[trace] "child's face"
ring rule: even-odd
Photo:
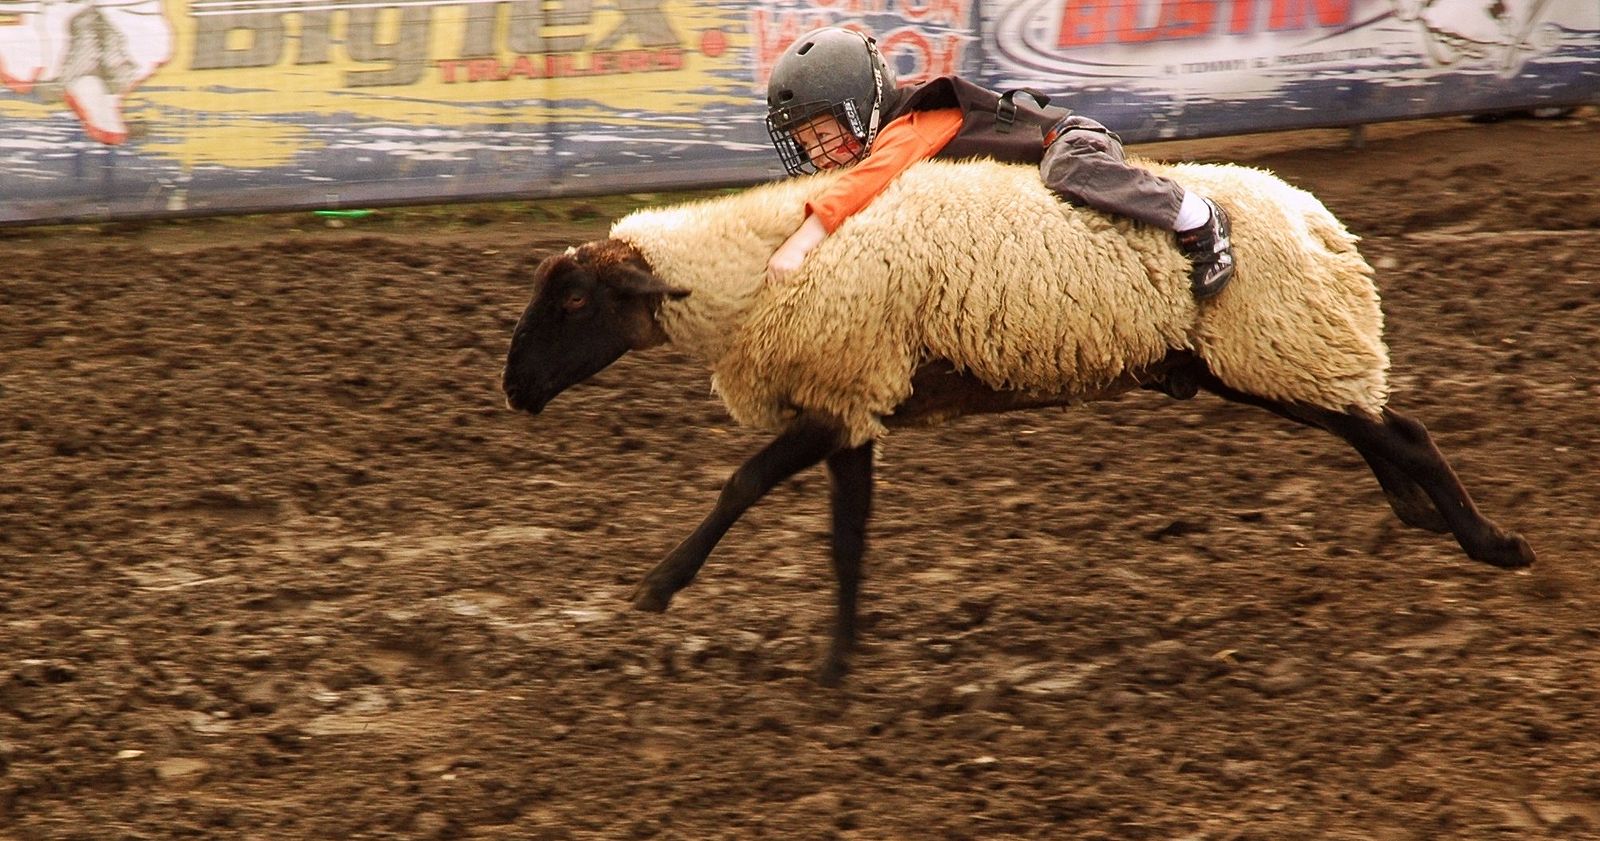
[[[822,114],[796,128],[793,132],[794,139],[805,151],[814,166],[821,171],[848,165],[859,159],[862,146],[859,140],[847,130],[830,114]]]

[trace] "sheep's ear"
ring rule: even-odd
[[[609,278],[613,287],[623,294],[642,296],[660,295],[673,300],[681,299],[690,295],[690,290],[670,284],[651,273],[631,266],[620,266],[616,272]]]

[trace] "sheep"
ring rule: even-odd
[[[938,423],[963,415],[1071,405],[1152,387],[1185,399],[1200,389],[1332,433],[1349,443],[1368,463],[1398,519],[1415,527],[1454,536],[1470,558],[1505,568],[1527,567],[1536,557],[1526,541],[1483,516],[1421,423],[1389,407],[1388,360],[1374,279],[1352,236],[1314,196],[1267,172],[1233,165],[1145,164],[1219,201],[1232,217],[1238,273],[1221,297],[1198,305],[1188,291],[1187,266],[1165,232],[1063,203],[1045,189],[1032,168],[983,161],[918,163],[812,252],[798,275],[783,286],[764,283],[765,259],[800,222],[805,202],[837,174],[828,173],[760,186],[719,198],[636,212],[616,222],[607,237],[546,258],[533,273],[533,295],[514,329],[501,380],[508,407],[537,415],[557,394],[603,369],[629,351],[669,344],[702,360],[711,370],[713,386],[737,422],[777,433],[772,441],[733,473],[706,519],[645,576],[630,597],[636,609],[663,612],[742,513],[784,479],[823,461],[830,473],[837,600],[832,639],[818,675],[823,684],[836,685],[848,670],[871,497],[874,446],[890,429]]]

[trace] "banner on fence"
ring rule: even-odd
[[[992,41],[985,73],[1000,85],[1052,88],[1069,79],[1073,101],[1095,102],[1094,115],[1127,136],[1144,140],[1235,133],[1252,130],[1352,124],[1427,115],[1600,101],[1600,4],[1591,0],[1024,0],[996,5],[984,26]]]
[[[959,72],[994,87],[1039,87],[1113,127],[1130,142],[1380,120],[1419,115],[1600,101],[1600,4],[1592,0],[1027,0],[981,4],[973,0],[844,0],[764,3],[657,0],[0,0],[0,222],[361,205],[392,202],[547,196],[754,182],[780,173],[762,125],[764,85],[773,61],[797,34],[824,23],[856,26],[874,33],[904,82]]]

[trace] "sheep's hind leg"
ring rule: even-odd
[[[848,670],[848,659],[856,643],[856,621],[861,564],[865,549],[866,527],[870,514],[873,478],[873,444],[869,442],[862,446],[838,451],[828,457],[827,464],[832,480],[832,554],[838,589],[836,622],[831,646],[819,672],[818,681],[826,686],[838,685]]]
[[[712,550],[740,516],[774,487],[796,473],[821,461],[840,446],[841,433],[836,426],[815,422],[802,422],[781,434],[736,470],[724,486],[715,507],[696,529],[647,574],[629,597],[635,608],[655,612],[665,611],[674,595],[692,582]]]
[[[1208,373],[1203,380],[1205,388],[1233,401],[1258,406],[1301,423],[1326,429],[1352,445],[1368,462],[1397,515],[1406,523],[1425,529],[1452,533],[1470,558],[1504,568],[1521,568],[1532,564],[1537,557],[1526,541],[1518,534],[1504,531],[1482,515],[1458,477],[1420,422],[1386,407],[1380,420],[1361,413],[1345,413],[1304,405],[1289,405],[1233,390]],[[1422,497],[1432,502],[1433,513],[1428,512]]]
[[[1413,527],[1440,534],[1451,534],[1451,527],[1424,490],[1396,465],[1362,445],[1350,442],[1365,460],[1377,479],[1393,511],[1402,522]]]
[[[1369,449],[1402,471],[1424,491],[1470,558],[1504,568],[1524,568],[1536,561],[1535,553],[1521,535],[1503,530],[1481,514],[1458,477],[1420,422],[1386,407],[1380,419],[1357,413],[1341,413],[1318,409],[1305,409],[1320,423],[1365,453]]]
[[[1231,401],[1262,408],[1295,422],[1339,436],[1357,450],[1372,471],[1393,511],[1400,520],[1410,526],[1437,533],[1451,533],[1451,527],[1425,491],[1405,472],[1378,452],[1371,444],[1345,436],[1322,421],[1316,413],[1307,412],[1304,407],[1292,406],[1236,390],[1224,385],[1208,372],[1201,375],[1204,388]]]

